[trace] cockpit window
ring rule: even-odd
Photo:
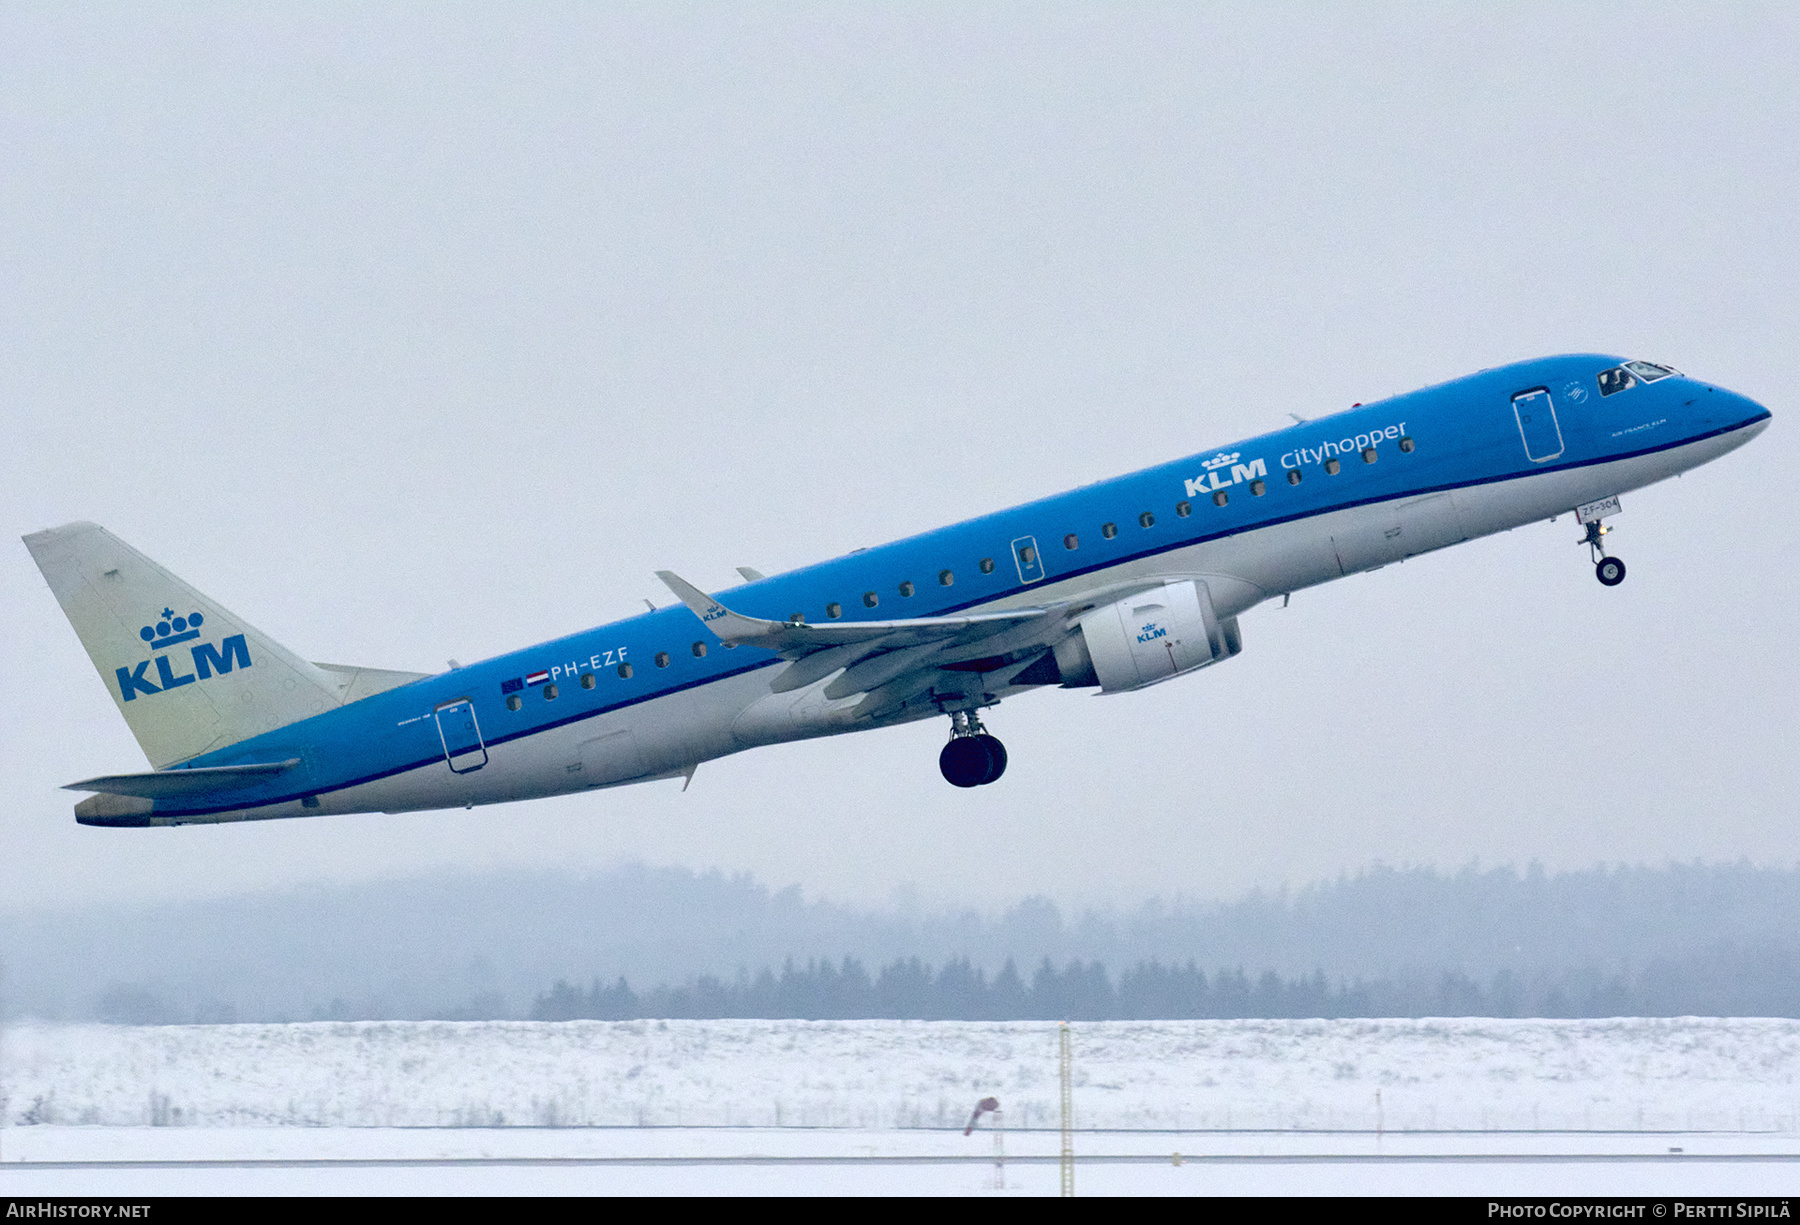
[[[1647,383],[1678,375],[1678,371],[1670,367],[1639,360],[1634,360],[1598,374],[1598,386],[1603,397],[1637,386],[1640,382]]]
[[[1625,367],[1621,366],[1601,372],[1598,376],[1598,386],[1602,396],[1608,396],[1638,385],[1638,379]]]
[[[1646,383],[1673,376],[1679,372],[1668,367],[1643,361],[1631,361],[1626,363],[1626,368],[1636,375]]]

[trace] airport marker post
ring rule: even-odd
[[[1072,1053],[1069,1025],[1066,1021],[1061,1023],[1059,1031],[1059,1052],[1061,1127],[1060,1194],[1066,1197],[1074,1196],[1074,1160],[1072,1136],[1072,1093],[1071,1089]]]

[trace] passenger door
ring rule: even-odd
[[[465,697],[438,706],[435,711],[437,724],[449,768],[456,773],[468,773],[482,768],[487,762],[487,755],[471,700]]]
[[[1527,457],[1532,463],[1543,463],[1558,457],[1564,452],[1564,444],[1550,392],[1545,386],[1517,392],[1512,398],[1513,409]]]

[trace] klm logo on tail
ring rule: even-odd
[[[129,702],[141,694],[155,694],[230,672],[236,667],[249,668],[252,662],[244,633],[225,637],[216,647],[212,643],[199,642],[189,648],[193,671],[178,676],[168,654],[158,654],[131,667],[117,667],[116,674],[122,700]],[[166,607],[155,624],[142,627],[139,634],[152,651],[158,651],[199,638],[204,620],[203,614],[196,612],[181,617]],[[154,682],[145,676],[153,663],[158,679]]]

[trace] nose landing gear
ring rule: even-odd
[[[944,778],[953,785],[963,788],[970,788],[995,782],[1004,773],[1007,763],[1007,753],[1001,741],[986,732],[974,711],[956,711],[951,713],[952,725],[951,738],[940,753],[939,764]]]
[[[1590,547],[1590,554],[1595,562],[1595,571],[1599,582],[1610,587],[1619,585],[1624,580],[1626,573],[1625,563],[1620,559],[1607,555],[1601,538],[1612,530],[1596,519],[1586,524],[1587,534],[1581,542]]]

